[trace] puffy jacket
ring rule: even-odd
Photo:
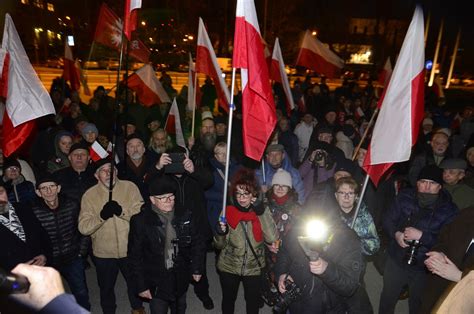
[[[112,195],[112,200],[116,200],[122,208],[122,214],[118,217],[115,215],[105,221],[100,217],[100,213],[103,207],[109,200],[109,190],[101,182],[87,190],[82,199],[78,226],[80,232],[84,235],[90,235],[92,240],[93,255],[102,258],[122,258],[127,256],[127,251],[129,227],[129,222],[131,217],[139,212],[143,202],[141,195],[136,185],[129,181],[122,181],[117,178]]]
[[[456,205],[452,201],[448,192],[444,189],[440,190],[439,197],[433,209],[422,209],[418,204],[416,194],[416,189],[410,188],[401,191],[396,198],[390,209],[387,212],[383,222],[383,227],[391,241],[388,248],[389,255],[400,265],[406,265],[404,258],[408,248],[401,248],[395,240],[395,233],[398,231],[403,232],[404,228],[410,226],[422,231],[422,237],[419,239],[421,244],[417,251],[416,259],[417,263],[411,266],[413,270],[423,270],[425,266],[423,261],[427,258],[425,254],[431,249],[436,242],[441,229],[445,224],[449,223],[454,219],[458,212]]]
[[[32,202],[36,197],[35,190],[34,186],[32,182],[28,181],[20,174],[20,177],[14,181],[12,180],[5,181],[5,188],[7,192],[9,201],[12,203],[20,203],[18,202],[27,203]]]
[[[173,269],[166,270],[164,258],[165,236],[166,232],[163,224],[157,214],[148,207],[141,212],[131,218],[129,239],[128,246],[128,256],[136,288],[136,293],[141,293],[149,288],[154,297],[158,297],[166,300],[172,300],[186,292],[190,282],[191,274],[204,274],[204,259],[206,250],[206,246],[203,235],[198,230],[197,222],[192,216],[191,211],[176,209],[172,224],[176,226],[180,226],[190,224],[191,228],[190,232],[191,240],[190,244],[184,244],[180,241],[178,245],[178,254]],[[180,235],[176,227],[178,239]]]
[[[42,199],[38,199],[33,205],[32,210],[47,233],[50,240],[52,252],[52,260],[48,262],[53,266],[64,266],[71,262],[80,254],[86,255],[87,251],[87,242],[78,230],[79,203],[66,197],[59,196],[59,206],[56,210],[51,210]],[[81,247],[85,250],[81,252]]]
[[[260,274],[260,268],[257,261],[247,243],[244,231],[246,231],[253,248],[259,259],[261,265],[265,266],[264,242],[269,243],[275,242],[278,238],[276,227],[270,212],[266,209],[262,215],[258,216],[261,225],[264,241],[258,242],[254,239],[252,228],[253,228],[252,222],[242,222],[237,225],[236,229],[229,227],[229,231],[227,235],[215,235],[214,238],[216,248],[221,250],[217,264],[217,270],[241,276],[254,276]]]

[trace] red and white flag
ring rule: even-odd
[[[174,134],[176,139],[176,144],[179,146],[186,148],[186,146],[182,129],[181,124],[180,116],[176,100],[176,98],[174,98],[173,102],[170,109],[165,125],[165,130],[166,130],[168,134]]]
[[[272,58],[272,63],[270,71],[270,75],[271,79],[278,82],[282,84],[283,88],[286,98],[286,102],[287,106],[286,106],[288,117],[295,106],[292,95],[288,78],[285,70],[285,66],[282,55],[281,49],[279,44],[279,40],[280,39],[276,38]]]
[[[80,81],[83,87],[83,91],[85,95],[91,96],[91,92],[87,82],[87,78],[81,68],[80,61],[76,59],[75,66],[78,69],[80,77]]]
[[[255,160],[261,160],[268,141],[276,125],[276,111],[269,79],[268,67],[265,61],[264,52],[254,1],[252,0],[237,0],[233,60],[233,68],[241,68],[243,128],[243,132],[244,154]]]
[[[144,63],[148,63],[151,53],[149,49],[142,41],[138,39],[135,39],[130,41],[129,46],[129,56],[139,61]]]
[[[388,83],[392,74],[392,68],[391,64],[390,57],[388,57],[384,66],[382,70],[380,71],[378,80],[379,84],[383,87],[386,87]]]
[[[229,90],[222,75],[222,72],[217,60],[214,50],[206,30],[203,22],[201,18],[199,18],[199,27],[197,45],[196,66],[196,72],[205,74],[210,76],[214,82],[218,97],[219,104],[227,113],[229,109],[230,95]]]
[[[296,64],[313,70],[330,78],[334,78],[337,74],[344,66],[344,61],[319,40],[313,36],[309,30],[307,30],[304,36],[303,42],[297,59]]]
[[[76,68],[76,64],[73,56],[71,48],[68,44],[69,43],[65,42],[65,53],[63,73],[62,75],[64,79],[65,80],[70,82],[71,89],[74,91],[79,91],[80,87],[80,73],[78,68]]]
[[[170,98],[164,89],[161,83],[157,77],[155,72],[152,66],[147,64],[141,68],[131,75],[130,75],[128,79],[127,84],[129,88],[136,92],[137,95],[140,102],[146,106],[150,106],[154,104],[157,104],[165,102],[171,102]]]
[[[131,40],[131,33],[136,29],[137,25],[137,13],[138,13],[137,9],[141,8],[142,4],[142,0],[125,0],[125,7],[124,28],[124,33],[128,40]]]
[[[95,162],[101,159],[103,159],[109,156],[109,153],[96,141],[94,141],[94,142],[89,149],[90,156],[93,161]]]
[[[419,128],[424,112],[424,26],[422,9],[417,7],[401,48],[400,53],[388,85],[380,108],[380,112],[373,131],[372,138],[363,167],[376,186],[381,177],[394,163],[406,161],[410,158],[411,150],[417,139]]]
[[[0,55],[0,77],[2,81],[0,91],[2,96],[6,98],[6,109],[3,118],[3,133],[4,137],[3,146],[3,154],[7,157],[17,150],[25,141],[33,130],[35,125],[34,120],[40,117],[51,114],[55,114],[55,109],[49,94],[41,82],[30,62],[21,41],[12,19],[9,14],[6,14],[4,30]]]
[[[199,107],[202,94],[198,85],[197,74],[195,68],[195,64],[193,61],[191,53],[189,53],[189,61],[188,84],[188,93],[187,98],[188,102],[187,105],[187,109],[188,111],[192,111],[195,106]]]

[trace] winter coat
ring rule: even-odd
[[[298,203],[303,204],[305,200],[304,198],[305,194],[303,182],[299,173],[298,170],[293,167],[286,153],[284,153],[284,157],[282,163],[281,168],[289,172],[292,179],[292,183],[293,187],[298,194]],[[268,162],[267,160],[264,161],[265,175],[265,183],[263,179],[262,167],[258,168],[255,172],[255,174],[257,181],[260,186],[265,185],[270,186],[272,181],[273,176],[278,169],[274,169]]]
[[[314,126],[313,124],[309,125],[308,125],[304,122],[300,122],[295,128],[294,133],[297,136],[298,140],[298,146],[299,148],[298,159],[301,163],[302,162],[308,148],[309,143],[311,135],[313,131]]]
[[[305,234],[305,225],[309,218],[305,215],[299,217],[295,226],[284,239],[277,256],[277,260],[274,269],[277,280],[283,273],[291,276],[295,283],[301,290],[302,296],[290,305],[290,311],[297,313],[328,313],[341,304],[344,299],[353,295],[358,288],[360,275],[363,268],[363,262],[360,242],[355,232],[351,230],[336,216],[334,218],[324,220],[330,224],[329,229],[333,234],[320,252],[320,257],[328,263],[326,270],[320,275],[315,275],[310,272],[309,260],[298,241],[298,236]],[[302,309],[301,304],[309,301],[315,308]]]
[[[359,210],[353,229],[359,237],[361,243],[362,249],[362,253],[367,256],[373,255],[377,252],[380,247],[380,241],[373,219],[366,206],[365,203],[362,203]],[[341,218],[344,223],[349,227],[351,226],[353,219],[353,211],[350,218],[349,218],[342,214],[342,209],[341,212]],[[355,208],[352,210],[355,211]]]
[[[411,185],[415,187],[420,173],[423,167],[427,165],[439,165],[444,159],[450,158],[449,149],[444,156],[440,157],[439,163],[437,164],[432,150],[428,152],[422,153],[414,157],[410,165],[408,175],[408,179]]]
[[[57,183],[61,185],[61,194],[66,196],[79,202],[80,203],[82,197],[87,190],[93,186],[97,184],[97,180],[94,175],[94,171],[90,165],[82,172],[75,171],[72,167],[68,167],[60,170],[54,173],[54,176],[57,181]]]
[[[291,163],[293,167],[296,167],[298,163],[298,155],[299,151],[298,144],[298,139],[296,135],[290,130],[288,130],[283,132],[279,132],[278,137],[278,143],[283,145],[287,154],[290,159]]]
[[[0,223],[0,239],[2,239],[2,248],[0,251],[0,268],[2,268],[6,271],[9,271],[15,267],[18,263],[24,263],[41,254],[46,256],[48,259],[51,255],[49,240],[47,234],[29,207],[24,204],[19,204],[12,204],[12,205],[23,227],[26,239],[25,243],[15,234]]]
[[[122,214],[118,217],[115,215],[105,221],[100,217],[100,213],[103,207],[109,200],[109,189],[100,182],[86,191],[82,199],[78,226],[80,232],[84,235],[90,235],[92,240],[92,247],[94,256],[101,258],[122,258],[127,256],[127,249],[130,218],[139,212],[143,202],[141,195],[136,185],[129,181],[124,181],[117,179],[113,189],[112,197],[122,208]]]
[[[338,131],[336,135],[336,146],[344,152],[345,158],[350,159],[352,159],[352,157],[354,149],[354,145],[351,139],[345,135],[342,131]]]
[[[44,229],[47,233],[51,244],[52,254],[52,259],[49,261],[52,266],[59,267],[67,265],[75,259],[80,254],[87,255],[87,242],[78,230],[78,219],[80,208],[79,203],[64,196],[59,196],[59,205],[57,209],[51,210],[45,203],[43,199],[37,199],[33,205],[32,210]]]
[[[146,207],[143,211],[131,218],[128,246],[128,256],[137,294],[149,289],[153,296],[166,300],[173,300],[185,293],[191,280],[191,274],[204,274],[206,245],[203,236],[199,231],[198,221],[194,219],[190,211],[175,208],[175,215],[172,222],[178,238],[190,235],[190,244],[179,240],[178,249],[178,254],[173,267],[167,271],[164,259],[165,251],[165,227],[159,217],[150,207]],[[178,231],[190,224],[190,233],[182,234]]]
[[[29,203],[33,201],[36,197],[35,190],[34,186],[32,182],[28,181],[21,175],[15,181],[11,180],[5,181],[5,177],[3,179],[5,183],[5,188],[7,192],[9,202],[14,203],[18,203],[20,202],[25,203]]]
[[[229,226],[229,232],[225,235],[214,235],[215,247],[221,251],[218,258],[217,265],[217,270],[240,276],[256,276],[260,274],[261,270],[249,246],[244,233],[245,230],[261,265],[265,266],[264,242],[271,244],[278,239],[277,231],[270,212],[266,209],[263,214],[258,216],[261,226],[264,241],[258,242],[254,239],[253,230],[253,226],[251,222],[240,222],[235,229]]]
[[[271,188],[267,193],[266,197],[264,200],[264,205],[268,211],[272,212],[271,213],[279,234],[279,239],[282,239],[291,229],[301,209],[297,201],[297,195],[291,189],[289,192],[290,194],[288,200],[284,203],[280,205],[272,198],[273,192]]]
[[[454,203],[455,203],[460,210],[470,207],[474,206],[474,189],[470,187],[464,183],[459,183],[455,185],[450,185],[446,184],[443,186],[450,194]]]
[[[155,167],[156,161],[156,154],[147,153],[142,157],[144,158],[141,165],[137,168],[133,163],[127,155],[124,161],[120,162],[117,166],[118,173],[118,177],[122,180],[127,180],[133,182],[139,189],[143,199],[146,204],[149,200],[148,184],[146,183],[147,179],[147,174],[152,167]],[[132,169],[133,166],[137,172]]]
[[[399,246],[395,239],[395,233],[398,231],[402,232],[407,227],[411,226],[422,231],[422,235],[420,239],[420,246],[415,257],[417,261],[416,265],[410,265],[411,269],[419,271],[423,271],[425,267],[424,260],[427,258],[425,254],[432,248],[437,241],[439,233],[442,227],[453,220],[459,211],[456,206],[452,201],[448,192],[444,189],[440,190],[438,199],[435,204],[433,210],[429,209],[422,209],[418,204],[416,192],[415,188],[403,189],[400,193],[399,193],[389,209],[386,212],[383,223],[383,227],[390,240],[388,248],[388,254],[401,266],[406,266],[405,258],[408,248],[403,248]]]

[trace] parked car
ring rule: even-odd
[[[55,58],[51,58],[46,60],[46,66],[52,68],[59,68],[57,69],[63,68],[64,64],[64,61],[62,57],[57,57]]]

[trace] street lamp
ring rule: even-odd
[[[317,31],[312,31],[312,36],[317,36]]]

